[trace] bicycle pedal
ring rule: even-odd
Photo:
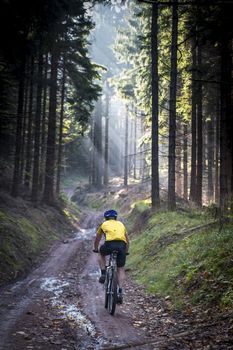
[[[118,294],[117,299],[117,304],[123,304],[123,298],[122,294]]]
[[[99,283],[104,284],[105,280],[105,275],[101,275],[99,278]]]

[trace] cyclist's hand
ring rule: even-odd
[[[94,254],[95,253],[99,253],[98,249],[96,250],[97,249],[93,249]]]

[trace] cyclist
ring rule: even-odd
[[[110,254],[112,251],[116,250],[118,251],[117,260],[117,266],[118,284],[119,288],[118,293],[118,302],[122,303],[123,299],[122,294],[122,286],[125,279],[125,271],[124,267],[126,259],[126,255],[128,254],[129,245],[129,241],[127,233],[126,228],[122,222],[116,219],[118,214],[115,210],[107,210],[104,214],[105,221],[100,225],[97,231],[94,243],[94,252],[99,252],[99,263],[101,271],[101,275],[99,279],[100,284],[105,282],[106,268],[106,260],[105,256]],[[103,236],[105,237],[105,241],[103,245],[101,245],[98,251],[100,241]]]

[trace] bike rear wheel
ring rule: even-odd
[[[117,274],[115,270],[113,273],[113,274],[109,290],[109,293],[107,299],[108,310],[111,315],[114,315],[116,307],[117,301]]]

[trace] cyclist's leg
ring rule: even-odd
[[[104,283],[105,282],[106,270],[106,260],[105,256],[100,253],[98,255],[98,260],[101,271],[101,276],[100,274],[99,281],[100,283]]]
[[[105,241],[105,243],[100,247],[99,260],[99,264],[101,271],[101,275],[99,279],[100,284],[105,282],[106,270],[106,255],[109,255],[109,251],[108,246]]]
[[[123,267],[119,267],[117,268],[118,280],[118,284],[119,288],[121,288],[122,290],[124,283],[124,282],[126,278],[125,272],[125,268]]]
[[[125,279],[125,272],[124,268],[126,260],[126,245],[123,241],[119,241],[117,242],[116,243],[118,252],[117,259],[117,264],[119,275],[119,279],[120,279],[119,283]]]
[[[125,271],[124,267],[118,267],[117,269],[118,285],[118,289],[117,302],[118,304],[122,304],[123,302],[123,288],[124,282],[126,278]]]
[[[110,254],[111,252],[111,248],[110,250],[109,244],[110,243],[106,242],[104,244],[100,246],[99,253],[99,263],[101,270],[104,269],[106,269],[106,256]]]
[[[119,244],[117,260],[117,266],[118,284],[119,289],[118,292],[118,303],[122,304],[123,300],[123,288],[124,282],[126,278],[125,271],[125,267],[124,269],[126,258],[126,246],[124,242],[120,242]]]
[[[99,265],[101,270],[105,270],[106,268],[106,258],[104,254],[103,256],[100,252],[98,255],[98,259]]]

